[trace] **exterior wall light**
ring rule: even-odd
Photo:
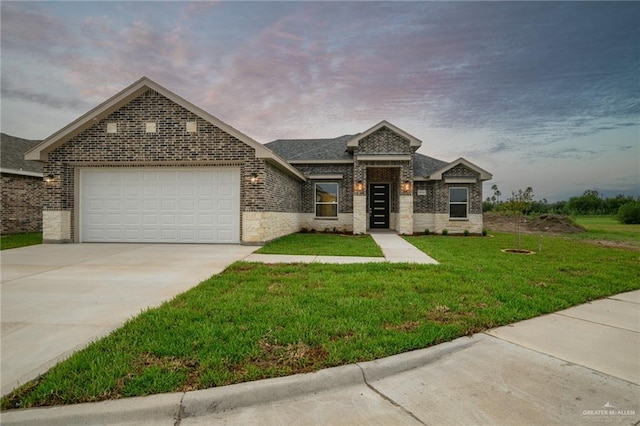
[[[355,191],[359,191],[357,192],[363,191],[364,186],[362,181],[360,179],[355,185]]]
[[[258,183],[257,182],[258,174],[256,173],[252,173],[250,180],[252,184]]]
[[[53,182],[54,178],[54,176],[53,174],[49,174],[44,177],[44,182],[49,183]]]
[[[403,192],[410,192],[411,190],[411,182],[409,181],[404,181],[401,188]]]

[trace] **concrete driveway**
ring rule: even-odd
[[[107,334],[147,307],[154,306],[196,285],[203,280],[223,270],[226,266],[251,254],[257,247],[234,245],[108,244],[40,245],[2,251],[0,255],[1,263],[1,394],[6,394],[18,385],[34,378],[68,355],[94,340]]]

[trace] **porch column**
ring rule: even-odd
[[[400,195],[399,200],[399,212],[398,225],[397,230],[399,234],[404,235],[413,235],[413,195]]]
[[[367,221],[366,200],[366,195],[354,195],[353,200],[353,233],[357,235],[358,234],[366,234]]]

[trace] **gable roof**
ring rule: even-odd
[[[381,128],[385,127],[392,131],[409,140],[411,147],[415,147],[419,148],[422,144],[421,140],[418,139],[401,129],[385,120],[383,120],[369,129],[362,133],[356,135],[347,142],[347,146],[350,148],[354,148],[358,146],[359,141],[375,132]]]
[[[48,158],[48,153],[60,146],[95,123],[135,99],[149,89],[153,90],[232,136],[249,146],[255,149],[257,158],[262,158],[283,169],[292,175],[300,179],[305,180],[303,175],[275,153],[248,136],[160,85],[145,76],[140,79],[47,138],[25,153],[25,159],[46,162]]]
[[[335,138],[329,139],[282,139],[264,144],[269,148],[285,159],[290,162],[315,161],[353,161],[353,155],[347,151],[347,141],[354,137],[352,135],[346,135]]]
[[[43,165],[38,162],[25,160],[25,152],[41,142],[40,141],[28,140],[12,136],[2,133],[0,136],[0,172],[5,173],[39,177],[43,176],[42,171]]]
[[[463,165],[480,174],[480,181],[489,180],[493,178],[492,174],[465,159],[461,157],[456,160],[437,170],[428,175],[428,178],[434,180],[438,180],[442,179],[442,175],[447,171],[458,165],[462,164]]]

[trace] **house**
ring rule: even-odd
[[[30,232],[38,232],[42,230],[42,207],[43,183],[42,164],[38,162],[25,160],[24,153],[39,143],[39,141],[33,141],[15,137],[2,133],[0,137],[0,173],[1,177],[0,198],[0,234],[7,234]]]
[[[480,232],[482,228],[482,182],[491,178],[491,174],[462,158],[449,163],[415,153],[423,142],[385,120],[359,134],[319,140],[279,140],[263,145],[241,132],[147,78],[144,77],[46,139],[26,153],[26,159],[44,162],[44,174],[52,177],[45,185],[43,213],[45,242],[147,242],[259,244],[302,229],[341,230],[362,234],[371,229],[390,229],[402,234],[421,232],[428,228],[435,233],[447,228],[451,232]]]

